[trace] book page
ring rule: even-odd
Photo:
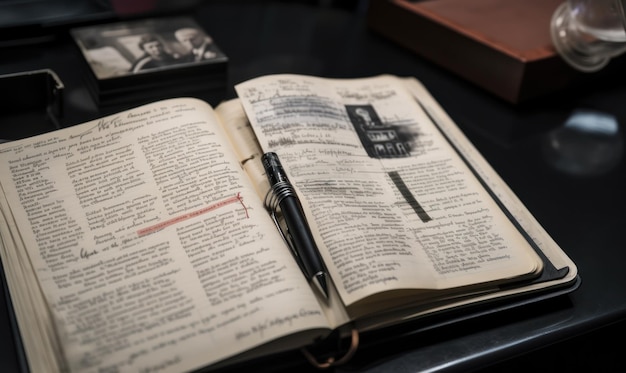
[[[260,201],[255,188],[243,173],[211,107],[194,98],[158,102],[70,128],[0,146],[1,213],[9,222],[0,230],[7,251],[17,250],[23,253],[24,274],[36,277],[48,307],[17,318],[22,330],[30,327],[24,321],[49,317],[47,325],[56,330],[70,371],[145,371],[176,372],[194,369],[232,356],[292,333],[328,328],[322,309]],[[286,342],[284,347],[295,348],[299,345]],[[13,289],[21,285],[9,280]],[[27,346],[27,352],[38,350]]]
[[[368,79],[334,80],[292,75],[278,75],[258,78],[238,85],[236,89],[263,150],[277,152],[292,182],[307,208],[311,224],[330,274],[346,304],[352,304],[374,294],[392,289],[447,289],[481,283],[488,284],[518,277],[534,275],[541,269],[541,261],[525,239],[504,214],[397,78],[385,76]]]
[[[225,128],[228,134],[234,149],[237,153],[241,166],[246,172],[256,188],[260,198],[264,198],[270,187],[262,164],[261,159],[263,152],[239,99],[233,99],[221,103],[215,109]]]
[[[545,230],[509,187],[491,167],[488,163],[454,123],[444,110],[432,97],[421,83],[414,78],[404,78],[405,85],[409,91],[437,123],[457,149],[463,153],[474,169],[491,190],[506,207],[550,261],[558,268],[569,267],[569,271],[565,278],[558,281],[571,281],[578,273],[576,264],[567,256],[559,246]],[[533,285],[529,290],[553,285],[549,283]]]

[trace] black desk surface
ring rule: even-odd
[[[624,138],[623,128],[614,137],[618,162],[609,169],[593,176],[575,176],[554,166],[545,150],[551,136],[576,109],[590,109],[613,115],[622,127],[626,118],[626,87],[621,73],[605,78],[584,89],[576,89],[519,106],[510,105],[384,39],[366,28],[364,12],[284,2],[227,2],[208,2],[192,15],[206,28],[230,59],[227,98],[234,97],[233,84],[260,75],[287,72],[332,77],[361,77],[385,73],[417,77],[429,90],[552,236],[578,265],[583,284],[572,294],[501,313],[488,315],[436,331],[417,333],[402,328],[363,341],[364,345],[351,363],[336,371],[401,372],[432,370],[476,370],[537,350],[532,356],[552,357],[551,361],[540,363],[517,359],[508,368],[531,367],[535,371],[569,367],[606,367],[620,357],[605,336],[621,337],[626,311],[626,166],[621,154]],[[64,32],[60,32],[54,40],[41,43],[0,48],[0,74],[50,68],[57,73],[65,85],[63,126],[73,125],[107,113],[98,109],[90,97],[77,68],[82,62],[76,49]],[[0,366],[3,372],[18,371],[19,363],[5,302],[0,305]],[[573,349],[567,354],[553,353],[556,345]],[[560,359],[568,357],[573,362],[562,367]]]

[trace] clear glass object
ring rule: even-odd
[[[608,63],[610,59],[626,51],[626,18],[624,10],[626,0],[568,0],[560,5],[553,15],[551,22],[551,35],[555,48],[565,61],[578,70],[585,72],[592,72],[600,70]]]

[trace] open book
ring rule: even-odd
[[[236,86],[239,98],[222,103],[214,109],[198,99],[184,98],[161,101],[94,121],[0,146],[0,194],[2,261],[29,367],[33,371],[184,371],[230,364],[241,360],[310,345],[337,329],[363,332],[452,309],[497,299],[569,286],[577,280],[577,268],[477,152],[421,84],[414,79],[388,76],[338,81],[294,74],[259,77]],[[269,150],[277,153],[304,206],[310,226],[331,279],[329,299],[320,296],[306,279],[263,203],[270,187],[259,158]]]

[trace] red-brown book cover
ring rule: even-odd
[[[579,74],[561,59],[552,45],[550,34],[550,21],[555,10],[565,0],[428,0],[424,1],[396,0],[371,0],[368,12],[368,26],[403,46],[512,103],[517,103],[563,89]]]

